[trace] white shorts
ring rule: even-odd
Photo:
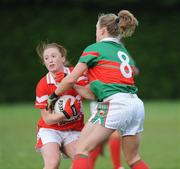
[[[37,140],[36,149],[39,150],[41,150],[39,149],[43,147],[42,146],[48,143],[53,142],[58,143],[60,146],[61,147],[70,143],[78,139],[80,135],[80,132],[78,131],[62,131],[46,128],[40,128],[37,134]]]
[[[93,114],[89,120],[90,122],[94,123],[94,124],[98,122],[98,123],[107,128],[114,129],[120,131],[120,132],[122,136],[129,135],[134,135],[138,133],[143,131],[144,117],[144,105],[142,101],[138,98],[136,94],[124,93],[117,93],[105,99],[104,100],[103,102],[99,102],[97,106],[95,114]]]

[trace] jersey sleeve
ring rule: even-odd
[[[81,63],[85,63],[89,66],[87,67],[91,67],[97,64],[98,62],[99,52],[97,50],[96,44],[92,44],[94,45],[91,45],[86,48],[85,49],[81,55],[81,56],[78,62]]]
[[[35,107],[41,109],[42,109],[46,108],[48,96],[48,94],[47,90],[45,86],[42,82],[41,80],[37,85],[36,90],[36,96]]]

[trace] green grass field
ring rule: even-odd
[[[148,163],[151,169],[180,169],[180,101],[145,101],[146,116],[143,135],[142,136],[141,150],[140,152],[145,161]],[[34,147],[36,140],[35,129],[36,131],[36,124],[41,114],[34,108],[33,104],[6,104],[0,105],[0,169],[39,169],[43,168],[43,163],[40,155],[35,152]],[[104,156],[99,158],[96,165],[96,169],[111,169],[112,167],[108,147],[106,147]],[[70,164],[70,160],[63,159],[60,169],[68,169]],[[126,169],[128,168],[123,159],[124,165]],[[85,108],[88,108],[88,104],[85,102]]]

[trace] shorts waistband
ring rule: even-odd
[[[118,93],[114,94],[104,99],[103,101],[107,101],[118,98],[137,98],[139,97],[135,94],[127,93]]]

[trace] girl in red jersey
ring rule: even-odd
[[[127,10],[121,10],[118,14],[118,16],[114,14],[103,14],[99,16],[96,26],[96,43],[93,44],[86,47],[81,56],[78,63],[75,67],[71,74],[64,78],[55,91],[48,99],[48,108],[53,104],[53,100],[60,94],[72,87],[77,80],[82,74],[84,72],[88,70],[88,78],[90,82],[88,91],[89,95],[89,98],[95,98],[99,101],[96,113],[89,119],[82,131],[76,147],[76,155],[73,161],[72,169],[90,169],[90,167],[88,156],[89,152],[98,144],[105,140],[116,130],[120,132],[122,136],[122,144],[124,156],[127,163],[132,169],[147,169],[149,168],[145,162],[141,158],[139,154],[140,134],[143,130],[144,116],[144,106],[142,101],[136,94],[138,90],[134,83],[134,68],[135,66],[126,48],[119,41],[119,37],[128,37],[132,35],[138,23],[137,19]]]
[[[39,56],[43,63],[47,67],[48,72],[38,83],[36,89],[36,100],[35,107],[41,110],[41,117],[38,123],[37,132],[37,140],[36,149],[41,153],[44,163],[44,169],[58,169],[60,164],[61,152],[72,159],[74,155],[75,151],[75,144],[80,134],[80,132],[84,125],[84,115],[82,111],[81,102],[81,97],[74,89],[70,89],[58,96],[65,95],[73,95],[76,99],[73,106],[76,108],[71,110],[70,99],[66,104],[65,108],[66,114],[56,114],[49,110],[47,112],[46,108],[48,96],[52,94],[57,87],[58,83],[60,83],[62,79],[72,71],[72,68],[66,67],[64,66],[66,62],[66,56],[67,52],[65,48],[59,44],[53,43],[49,44],[45,43],[41,43],[43,44],[38,45],[37,50]],[[80,85],[86,84],[86,80],[85,77],[80,77],[77,83]]]

